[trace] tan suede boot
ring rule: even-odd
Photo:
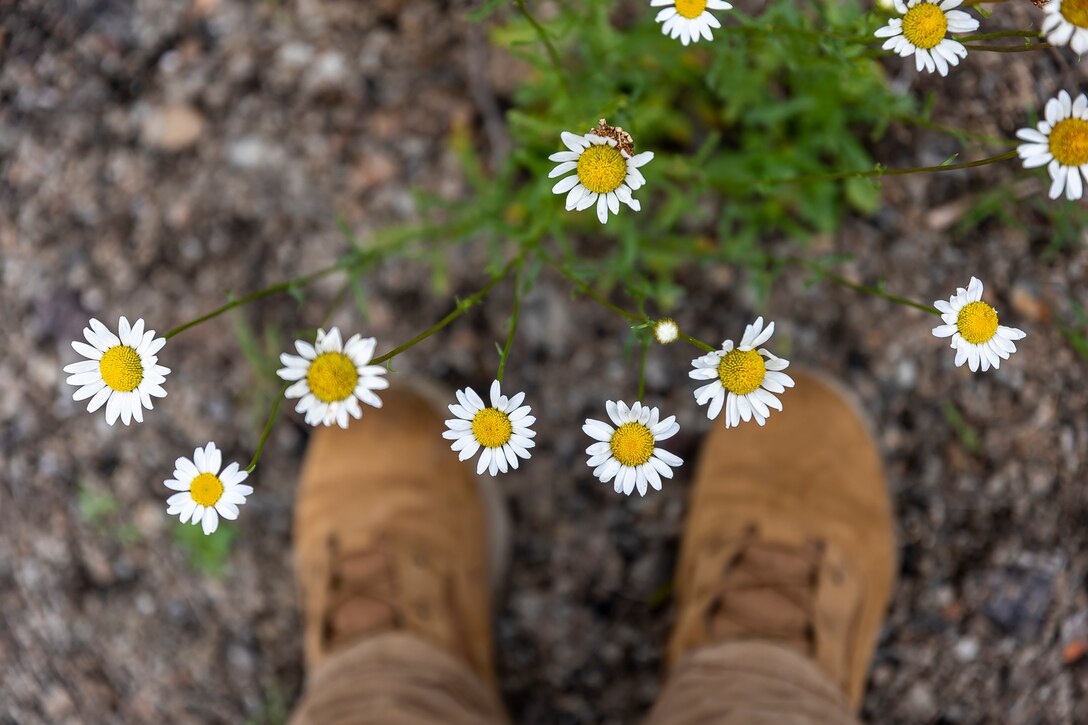
[[[491,601],[494,581],[505,564],[508,539],[503,508],[490,478],[478,480],[443,440],[443,396],[417,383],[410,390],[403,384],[384,393],[384,409],[369,411],[345,430],[334,427],[316,429],[306,455],[295,509],[294,550],[297,577],[302,591],[305,627],[304,645],[307,670],[312,670],[329,652],[373,634],[397,630],[415,634],[462,658],[489,683],[494,683]]]
[[[894,582],[896,559],[890,500],[877,447],[860,414],[835,387],[810,374],[793,374],[797,386],[783,396],[784,411],[773,413],[764,429],[750,423],[730,430],[716,424],[703,443],[684,531],[677,581],[677,620],[669,643],[668,662],[670,668],[685,653],[708,644],[729,640],[765,640],[798,649],[812,659],[839,684],[855,711],[859,707],[869,667]]]

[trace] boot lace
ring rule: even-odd
[[[720,578],[710,598],[705,615],[707,629],[712,639],[741,638],[748,635],[775,640],[811,655],[815,650],[815,601],[820,565],[824,549],[822,542],[811,541],[799,547],[763,541],[754,528],[750,529],[737,550],[724,565]]]

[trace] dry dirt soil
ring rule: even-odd
[[[163,355],[172,392],[139,427],[111,428],[73,402],[62,371],[88,317],[142,316],[163,330],[248,291],[329,263],[345,250],[337,215],[360,237],[415,214],[414,188],[457,198],[466,192],[447,141],[452,128],[467,124],[486,153],[502,153],[501,116],[517,74],[464,19],[464,6],[428,0],[317,0],[246,2],[235,0],[0,0],[0,381],[0,723],[227,723],[280,721],[303,685],[297,595],[290,567],[291,510],[298,466],[308,433],[294,418],[274,430],[221,576],[195,568],[164,511],[164,480],[174,458],[209,439],[246,461],[273,392],[239,352],[238,329],[280,330],[284,339],[321,321],[341,286],[333,277],[309,289],[304,306],[284,294],[178,336]],[[695,293],[677,314],[684,329],[713,340],[764,310],[778,321],[781,343],[792,357],[838,377],[858,395],[874,422],[890,475],[900,531],[902,569],[864,704],[863,717],[877,723],[1088,723],[1088,664],[1076,656],[1088,633],[1088,480],[1088,366],[1060,334],[1075,301],[1088,302],[1088,258],[1083,241],[1052,252],[1046,220],[1019,213],[1021,225],[987,223],[959,236],[950,230],[988,180],[1014,174],[1015,163],[995,170],[887,180],[882,211],[814,244],[814,251],[855,254],[843,273],[864,283],[883,278],[922,300],[940,298],[975,274],[986,280],[997,307],[1029,333],[1021,351],[997,373],[972,376],[930,334],[930,317],[788,274],[760,311],[739,270],[693,267],[681,281]],[[537,400],[539,443],[531,466],[501,480],[516,525],[515,566],[496,622],[504,699],[520,723],[635,722],[656,696],[672,605],[668,589],[692,471],[690,466],[658,496],[619,499],[583,468],[581,419],[599,412],[601,397],[630,395],[632,365],[620,355],[622,324],[547,274],[527,300],[515,352],[519,382]],[[938,92],[940,121],[1008,137],[1059,88],[1083,89],[1084,67],[1069,53],[975,54],[945,81],[889,65],[889,82]],[[487,385],[510,299],[501,289],[487,303],[398,362],[398,367],[458,384]],[[405,340],[446,312],[450,298],[432,295],[427,270],[402,262],[382,265],[365,280],[366,329],[384,341]],[[705,423],[684,382],[691,351],[673,345],[650,355],[647,394],[681,416],[675,452],[691,460]],[[938,163],[957,149],[946,136],[894,127],[874,152],[890,166]],[[466,293],[480,285],[483,254],[471,251],[453,263],[452,292]],[[349,328],[365,324],[350,299],[331,319]],[[1016,187],[1025,197],[1045,192],[1041,173]],[[1010,12],[1028,23],[1030,7],[1009,1]]]

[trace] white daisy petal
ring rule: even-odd
[[[107,397],[112,391],[102,380],[96,380],[95,382],[81,386],[73,396],[73,400],[79,401],[96,396],[104,391]]]
[[[587,461],[587,465],[592,468],[595,468],[604,463],[611,458],[611,453],[609,449],[608,451],[591,455]]]
[[[1081,198],[1082,194],[1082,185],[1079,167],[1072,167],[1067,167],[1066,197],[1070,200],[1077,200]]]
[[[201,448],[197,448],[194,452],[194,456],[193,461],[199,473],[209,472],[205,455],[205,450]]]
[[[454,440],[450,447],[454,451],[460,451],[466,447],[476,439],[469,433],[464,431],[447,430],[443,432],[442,437],[448,440]]]
[[[102,351],[122,344],[120,338],[112,332],[101,322],[94,318],[89,319],[89,325],[96,335],[98,340],[103,344]]]
[[[662,490],[662,483],[660,475],[652,464],[646,463],[643,467],[646,478],[649,484],[654,490],[658,491]]]
[[[467,441],[467,443],[460,451],[458,457],[460,461],[468,460],[480,450],[481,446],[474,438],[469,437],[469,438],[462,439]]]
[[[76,374],[91,372],[98,373],[100,368],[98,360],[85,360],[79,362],[73,363],[66,366],[62,369],[65,373]]]
[[[583,431],[591,437],[599,441],[610,441],[615,429],[600,421],[591,419],[587,419],[583,427]]]
[[[579,178],[576,174],[562,179],[553,185],[552,189],[552,193],[557,194],[565,194],[579,183]]]
[[[465,397],[472,406],[470,410],[477,412],[487,407],[483,401],[482,397],[477,394],[472,388],[465,388],[463,392]]]
[[[713,420],[717,418],[721,411],[725,402],[724,388],[718,382],[713,399],[711,400],[707,410],[707,415],[708,419]]]
[[[561,133],[561,139],[570,151],[574,152],[580,155],[583,150],[588,146],[588,143],[583,136],[578,136],[572,133],[565,131]]]
[[[202,519],[202,530],[205,535],[209,535],[215,532],[218,526],[218,515],[214,507],[210,506],[205,508]]]
[[[761,426],[770,413],[767,404],[760,399],[761,398],[755,394],[762,391],[758,389],[747,396],[747,402],[751,405],[753,413],[757,421]]]
[[[218,474],[220,479],[227,488],[230,489],[235,487],[248,478],[248,472],[241,470],[238,462],[232,462]]]
[[[573,170],[577,167],[577,163],[574,161],[570,161],[561,163],[552,169],[547,178],[553,178],[561,175]],[[578,176],[572,177],[577,181]]]
[[[621,470],[622,466],[619,461],[614,458],[610,458],[601,468],[599,473],[594,472],[602,482],[606,483],[618,474]]]
[[[595,192],[589,191],[587,188],[586,192],[578,202],[575,207],[575,211],[582,211],[591,207],[596,203],[599,195]]]
[[[570,211],[575,210],[585,195],[586,195],[590,192],[583,186],[579,184],[570,189],[565,200],[565,210]]]
[[[608,211],[608,194],[602,193],[599,196],[597,204],[597,216],[599,221],[603,224],[607,223]]]
[[[199,507],[191,498],[186,499],[172,507],[168,507],[168,514],[172,515],[177,514],[181,523],[188,523]]]
[[[780,411],[782,410],[782,403],[773,393],[763,388],[759,388],[751,394],[756,397],[767,407]]]
[[[474,414],[483,408],[482,401],[476,402],[470,400],[463,390],[456,390],[455,396],[459,402],[460,406],[464,413],[454,413],[470,421]],[[449,409],[453,410],[452,405]]]
[[[580,154],[572,151],[563,151],[561,152],[553,153],[548,157],[550,161],[557,162],[562,162],[577,161]]]

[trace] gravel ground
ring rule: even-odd
[[[255,443],[269,395],[237,350],[236,325],[292,332],[319,323],[341,285],[335,278],[314,285],[303,307],[284,295],[185,333],[168,347],[172,392],[140,427],[112,429],[72,401],[61,371],[87,317],[144,316],[162,330],[222,303],[226,291],[244,292],[329,263],[345,250],[337,215],[359,235],[413,215],[413,188],[457,198],[464,190],[445,140],[453,128],[485,128],[512,86],[511,64],[491,56],[457,5],[426,0],[268,2],[71,0],[61,3],[0,1],[0,254],[3,294],[0,424],[0,722],[273,722],[297,698],[302,680],[299,617],[288,557],[293,490],[306,432],[293,420],[275,429],[222,578],[194,570],[163,512],[164,463],[210,439],[243,461]],[[935,300],[976,273],[1030,338],[1002,371],[976,377],[955,368],[924,314],[787,274],[765,308],[778,321],[784,353],[840,377],[864,401],[886,454],[901,530],[901,576],[862,714],[880,723],[1088,723],[1088,664],[1077,656],[1088,635],[1088,502],[1084,487],[1088,428],[1088,367],[1058,332],[1088,285],[1085,244],[1049,251],[1054,230],[1024,212],[1022,225],[986,223],[963,235],[951,231],[988,174],[957,172],[887,181],[883,210],[813,244],[813,253],[852,252],[845,275]],[[546,276],[526,301],[515,353],[518,384],[549,404],[537,406],[540,445],[530,468],[502,479],[516,524],[515,566],[497,626],[505,700],[520,722],[633,722],[654,701],[671,611],[668,589],[690,479],[683,474],[659,496],[618,500],[582,468],[584,441],[576,421],[598,412],[601,396],[630,396],[633,365],[617,354],[623,325],[585,300],[573,300],[561,280]],[[977,54],[946,81],[925,79],[922,88],[941,90],[942,122],[1008,136],[1057,87],[1077,88],[1084,71],[1063,54]],[[489,302],[397,364],[456,384],[486,384],[510,299],[501,287]],[[365,326],[382,340],[404,340],[446,312],[449,299],[430,296],[426,269],[395,262],[368,277]],[[691,269],[681,282],[696,293],[675,315],[685,329],[707,340],[741,327],[757,305],[734,269]],[[691,352],[676,346],[653,352],[647,370],[648,395],[681,415],[675,452],[690,460],[705,425],[683,379]],[[876,150],[891,165],[940,162],[956,148],[937,136],[899,127]],[[472,251],[454,264],[453,292],[474,290],[483,260]],[[361,319],[348,303],[331,320],[355,328]],[[1025,196],[1045,190],[1039,176],[1016,187]],[[114,502],[93,515],[87,501]]]

